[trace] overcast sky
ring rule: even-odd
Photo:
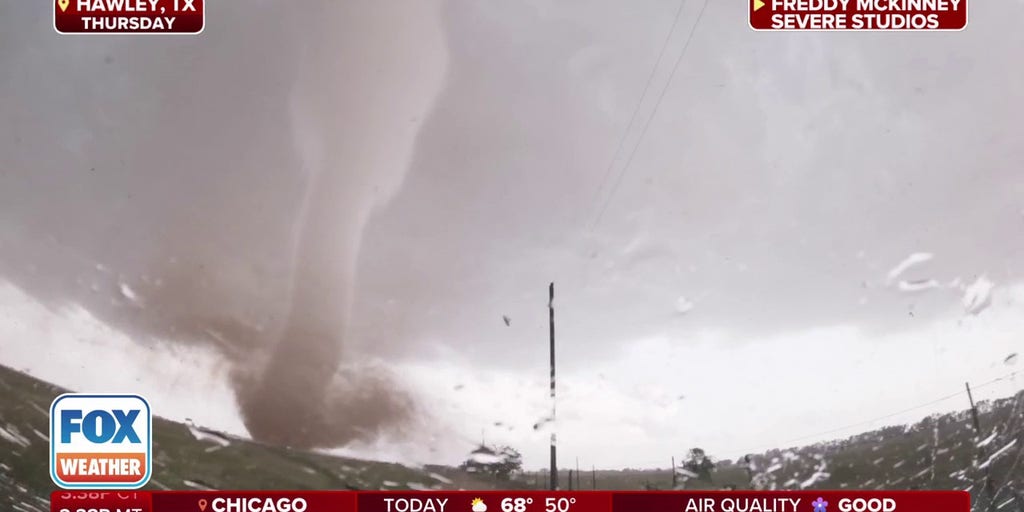
[[[544,463],[547,431],[530,427],[546,413],[547,283],[556,282],[563,452],[605,467],[655,465],[695,444],[729,457],[901,410],[957,391],[965,380],[986,381],[1015,370],[1002,360],[1022,348],[1023,163],[1024,67],[1011,65],[1024,51],[1024,37],[1013,23],[1024,14],[1022,2],[972,3],[968,30],[941,34],[756,34],[747,27],[743,3],[686,1],[660,63],[658,57],[680,3],[647,1],[451,3],[414,9],[361,2],[296,15],[270,1],[255,10],[212,5],[201,37],[62,37],[54,34],[46,5],[0,5],[0,148],[0,272],[5,280],[0,361],[82,390],[138,388],[154,396],[172,418],[193,417],[242,434],[231,370],[259,368],[289,343],[289,321],[339,332],[340,362],[360,381],[379,374],[397,404],[409,397],[416,405],[408,422],[381,421],[385,441],[354,444],[356,453],[396,459],[456,461],[481,436],[522,447],[530,465]],[[77,366],[81,350],[102,351],[115,363],[140,365],[127,375]],[[336,286],[339,297],[302,314],[294,306],[323,289]],[[890,278],[891,271],[916,252],[933,256]],[[996,285],[987,306],[964,307],[989,284]],[[1020,387],[1009,379],[983,389],[994,396]],[[953,400],[900,418],[964,406]]]

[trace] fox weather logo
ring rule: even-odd
[[[142,487],[149,481],[152,471],[152,414],[148,402],[141,396],[130,394],[70,394],[62,394],[53,401],[50,411],[50,474],[55,484],[66,489],[134,489]]]

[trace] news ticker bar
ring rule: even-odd
[[[51,496],[51,512],[546,512],[970,512],[970,494],[964,491],[650,491],[625,492],[595,491],[567,492],[511,491],[213,491],[206,492],[174,491],[143,492],[138,491],[55,491]]]

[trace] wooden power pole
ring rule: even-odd
[[[558,490],[558,473],[556,453],[556,443],[555,418],[556,409],[555,394],[555,338],[554,315],[553,301],[554,295],[554,283],[549,283],[549,328],[550,350],[550,395],[552,408],[551,415],[552,431],[550,439],[550,490],[554,491]]]
[[[974,429],[979,440],[984,438],[981,427],[977,408],[973,398],[969,382],[965,382],[965,386],[971,408],[972,418]],[[995,495],[994,483],[988,466],[984,468],[984,488],[988,501],[986,509],[991,511],[995,505],[994,501]],[[979,457],[984,458],[987,454],[983,446],[978,448]]]

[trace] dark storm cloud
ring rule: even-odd
[[[258,439],[297,445],[334,445],[374,435],[377,429],[402,422],[410,413],[410,400],[390,382],[387,372],[371,371],[346,358],[342,341],[348,323],[354,263],[363,226],[372,207],[399,187],[420,119],[425,117],[444,73],[444,45],[435,3],[318,2],[296,10],[280,1],[256,4],[210,4],[206,32],[196,37],[62,37],[53,33],[47,4],[5,5],[0,60],[6,72],[0,86],[0,243],[2,276],[54,308],[77,305],[140,340],[214,343],[235,365],[234,380],[248,429]]]
[[[974,3],[966,32],[939,34],[763,34],[748,30],[743,3],[711,2],[642,144],[596,229],[589,228],[605,200],[597,191],[678,3],[644,3],[641,15],[634,6],[540,4],[535,10],[508,7],[500,16],[463,9],[448,16],[453,49],[452,80],[422,138],[416,162],[401,194],[372,222],[361,256],[358,338],[368,343],[395,335],[447,342],[458,353],[503,364],[543,363],[546,356],[546,283],[558,282],[559,331],[568,364],[590,362],[641,336],[664,334],[684,342],[701,329],[724,330],[751,341],[783,331],[844,322],[874,331],[906,328],[957,305],[960,296],[951,289],[908,295],[883,286],[886,272],[912,252],[932,251],[936,259],[909,272],[909,279],[970,280],[985,271],[998,284],[1020,279],[1023,145],[1019,120],[1024,110],[1024,68],[1006,65],[1024,50],[1024,37],[1011,25],[1024,8],[1021,3]],[[697,16],[701,2],[690,2],[626,145],[628,155]],[[676,311],[679,302],[694,304],[686,315]],[[505,314],[516,320],[508,328],[500,321]]]
[[[407,411],[407,400],[358,364],[329,388],[322,384],[351,350],[393,358],[451,354],[516,368],[546,358],[546,285],[555,280],[560,335],[569,365],[612,356],[627,342],[658,333],[683,341],[699,329],[728,330],[752,342],[788,330],[845,322],[876,330],[898,328],[952,304],[956,297],[948,290],[911,296],[880,288],[887,271],[912,252],[931,251],[937,257],[908,276],[944,280],[986,272],[998,283],[1019,279],[1020,239],[1022,72],[1010,63],[1024,50],[1024,36],[1012,25],[1024,8],[1019,2],[973,4],[969,30],[951,34],[760,34],[749,31],[742,3],[710,2],[628,173],[602,180],[679,4],[659,2],[584,2],[448,3],[442,13],[449,60],[444,90],[431,110],[399,103],[383,117],[371,106],[405,101],[434,60],[417,32],[394,25],[403,12],[377,11],[381,18],[367,22],[352,3],[339,3],[347,29],[308,27],[313,19],[329,25],[338,18],[314,12],[298,20],[273,2],[252,10],[212,10],[202,38],[62,38],[51,34],[49,13],[39,6],[5,6],[0,34],[2,141],[0,156],[0,265],[5,277],[53,306],[77,303],[131,334],[216,343],[232,358],[292,375],[275,403],[256,405],[275,381],[241,373],[241,398],[263,438],[292,442],[268,411],[310,408],[328,402],[332,415],[314,418],[333,439],[350,438]],[[354,86],[332,104],[331,80],[315,80],[309,63],[330,61],[335,45],[320,45],[305,36],[330,33],[345,39],[361,73],[346,73]],[[628,157],[702,6],[690,0],[625,146]],[[382,167],[370,182],[349,181],[339,196],[311,177],[336,162],[344,162],[348,181]],[[363,423],[329,423],[361,403],[384,403]],[[317,342],[343,330],[348,300],[355,300],[347,344]],[[359,58],[369,51],[401,52],[411,45],[423,52],[408,58]],[[411,142],[424,120],[406,180],[401,140]],[[315,112],[356,108],[356,124]],[[365,385],[364,393],[349,393],[351,381]],[[355,405],[330,397],[361,396]],[[306,348],[291,352],[283,338]]]

